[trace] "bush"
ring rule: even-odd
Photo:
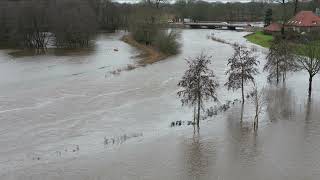
[[[155,38],[158,33],[159,29],[159,21],[158,16],[159,12],[156,9],[148,7],[141,7],[130,17],[129,30],[133,37],[137,42],[149,45],[153,44]]]
[[[131,32],[133,37],[137,42],[142,43],[148,45],[153,44],[153,43],[155,40],[155,38],[158,33],[158,29],[155,25],[151,24],[144,24],[140,23],[142,24],[136,24],[135,26],[131,27]]]
[[[179,51],[180,45],[177,40],[179,38],[180,34],[180,33],[174,30],[169,30],[171,31],[159,31],[155,39],[154,46],[160,51],[165,54],[169,55],[173,55],[178,53]]]

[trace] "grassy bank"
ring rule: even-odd
[[[274,37],[271,35],[267,35],[260,31],[257,31],[257,32],[250,34],[244,37],[247,39],[247,40],[255,44],[259,45],[263,47],[269,48],[271,45],[272,40],[273,42]]]
[[[122,37],[122,41],[123,41],[132,46],[137,48],[137,49],[141,50],[141,54],[138,57],[142,58],[140,62],[142,65],[151,64],[158,61],[162,60],[170,56],[163,53],[162,53],[154,47],[145,45],[138,42],[131,37],[133,36],[127,35]]]
[[[264,32],[258,31],[257,32],[250,34],[244,37],[248,40],[248,41],[266,48],[270,48],[271,45],[273,40],[275,39],[275,37],[271,35],[266,34],[262,33]],[[303,53],[302,53],[305,48],[306,44],[303,44],[302,40],[301,42],[300,42],[296,40],[286,40],[287,45],[291,47],[295,54],[298,54],[303,55]],[[319,40],[316,38],[315,38],[311,41],[309,41],[309,44],[320,44],[320,40]]]

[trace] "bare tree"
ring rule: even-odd
[[[97,27],[96,16],[94,9],[89,3],[88,1],[69,0],[67,1],[57,1],[51,8],[51,27],[52,31],[55,36],[55,43],[57,47],[62,48],[70,48],[89,47],[90,41],[97,31]]]
[[[288,45],[287,41],[280,39],[278,39],[273,42],[269,50],[269,52],[267,56],[267,61],[265,65],[263,70],[269,72],[268,80],[270,81],[275,78],[278,85],[280,78],[281,74],[282,76],[283,83],[285,81],[287,72],[295,69],[293,63],[291,62],[294,62],[294,57],[292,52],[292,48]]]
[[[211,62],[212,57],[203,54],[193,59],[187,59],[188,68],[185,72],[181,80],[177,85],[182,88],[177,94],[181,99],[182,105],[188,105],[196,107],[197,105],[197,125],[199,128],[200,120],[200,113],[201,109],[204,110],[204,102],[210,100],[208,99],[213,99],[214,101],[218,100],[217,96],[216,91],[219,85],[218,81],[217,81],[213,71],[208,68],[208,66]]]
[[[145,0],[145,3],[150,6],[152,7],[152,6],[158,9],[162,7],[161,4],[165,4],[168,3],[168,0]]]
[[[289,0],[274,0],[274,2],[279,3],[281,5],[282,9],[282,16],[281,20],[282,22],[281,35],[284,36],[285,34],[285,24],[287,20],[287,5],[289,2]]]
[[[292,15],[295,15],[298,11],[299,4],[299,0],[294,0],[294,14]]]
[[[312,88],[312,84],[313,78],[320,70],[320,45],[315,43],[309,43],[300,47],[300,54],[296,59],[297,66],[302,70],[304,70],[308,72],[309,76],[309,88],[308,93],[309,91],[309,97],[311,97]]]
[[[253,81],[253,89],[248,96],[253,103],[255,107],[255,114],[253,126],[254,126],[254,128],[255,132],[258,128],[259,119],[259,115],[262,113],[262,109],[263,107],[266,103],[267,102],[265,96],[265,90],[263,87],[260,91],[258,88],[257,84]]]
[[[19,25],[20,32],[23,36],[24,42],[24,46],[28,48],[43,49],[47,48],[48,41],[46,29],[45,27],[47,22],[47,17],[45,12],[40,5],[39,6],[36,2],[32,2],[29,6],[23,7],[23,9],[19,12],[21,13],[20,18],[20,27]]]
[[[159,11],[156,9],[148,6],[139,7],[139,8],[140,9],[133,14],[132,15],[130,20],[129,29],[132,35],[135,40],[141,43],[145,43],[146,45],[150,45],[154,42],[155,38],[158,33],[160,28],[159,27],[160,18]]]
[[[47,34],[48,29],[47,28],[47,23],[48,15],[44,7],[46,6],[39,0],[32,1],[19,1],[15,2],[14,6],[7,4],[8,6],[6,10],[1,12],[1,13],[5,19],[3,20],[4,24],[0,27],[4,32],[5,40],[10,44],[16,47],[30,48],[41,49],[45,49],[47,45],[48,41]]]
[[[246,47],[236,44],[234,44],[234,49],[235,51],[232,57],[228,60],[228,64],[229,68],[226,72],[226,74],[230,76],[228,76],[228,80],[225,84],[226,87],[227,85],[228,90],[233,89],[231,90],[236,90],[241,88],[242,94],[242,103],[243,105],[245,100],[244,89],[244,85],[249,81],[254,81],[254,75],[258,74],[258,71],[257,66],[259,62],[254,54],[254,50],[247,49]]]
[[[6,19],[8,19],[6,9],[0,6],[0,28],[1,26],[0,31],[0,46],[6,45],[9,44],[9,34],[10,28],[8,24],[8,20]]]
[[[110,0],[99,0],[92,1],[94,0],[89,0],[89,2],[93,8],[96,15],[97,21],[99,25],[99,28],[103,30],[107,30],[109,32],[113,32],[118,29],[121,28],[126,28],[123,26],[126,26],[128,22],[127,21],[127,14],[130,14],[129,9],[127,9],[127,12],[121,12],[126,9],[127,5],[125,4],[121,5]]]

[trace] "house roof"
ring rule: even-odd
[[[270,25],[264,28],[265,31],[274,32],[280,32],[281,30],[282,25],[278,23],[271,23]]]
[[[300,11],[298,14],[287,22],[287,25],[291,26],[304,27],[309,27],[320,26],[320,17],[315,14],[311,11]]]

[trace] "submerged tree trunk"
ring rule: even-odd
[[[200,122],[200,113],[201,103],[200,94],[200,90],[198,93],[198,108],[197,121],[197,125],[199,128]]]
[[[285,0],[282,0],[282,6],[283,10],[282,14],[283,12],[282,17],[282,22],[281,33],[283,40],[285,37],[285,26],[286,12],[286,4]]]
[[[196,123],[196,106],[194,106],[193,122],[195,126]]]
[[[279,83],[279,60],[277,60],[276,70],[277,68],[276,72],[277,70],[277,76],[276,74],[277,78],[276,76],[277,80],[277,86]]]
[[[254,127],[255,132],[258,128],[258,122],[259,118],[258,120],[259,116],[259,104],[258,93],[256,89],[255,100],[255,104],[256,102],[255,107],[255,111],[254,126]]]
[[[284,24],[283,22],[281,29],[281,33],[283,40],[285,37],[285,32],[284,28]]]
[[[297,0],[295,0],[294,5],[294,14],[292,15],[296,15],[296,14],[298,11],[298,5],[299,1]]]
[[[243,121],[243,117],[244,109],[244,104],[242,104],[241,109],[240,123],[244,122]]]
[[[256,115],[254,125],[254,130],[256,131],[258,128],[258,124],[259,120],[258,117],[259,119],[258,115]]]
[[[311,97],[312,87],[312,83],[313,77],[310,73],[309,78],[309,88],[308,93],[309,97]]]
[[[244,95],[244,81],[242,76],[241,84],[242,98],[242,103],[243,105],[245,100]]]

